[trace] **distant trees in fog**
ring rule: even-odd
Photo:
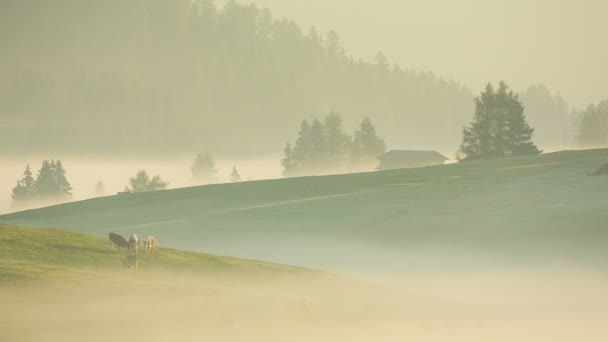
[[[218,181],[217,172],[218,172],[215,166],[215,162],[211,154],[207,153],[202,154],[198,154],[195,158],[191,167],[191,173],[194,181],[198,183],[214,183]]]
[[[71,200],[72,196],[72,187],[68,181],[66,175],[66,171],[61,161],[48,160],[44,160],[38,173],[35,179],[34,178],[29,163],[25,168],[22,179],[18,180],[16,185],[12,190],[12,206],[18,209],[34,205],[38,202],[46,203],[61,202]]]
[[[511,91],[506,83],[501,81],[496,89],[489,83],[480,96],[475,99],[476,105],[473,122],[463,130],[463,139],[458,158],[462,160],[469,160],[502,157],[516,155],[538,154],[542,153],[532,141],[533,129],[527,123],[524,108],[517,95]]]
[[[578,144],[582,147],[604,147],[608,146],[608,99],[601,102],[597,105],[590,105],[583,111],[577,113],[580,121],[578,136]]]
[[[241,182],[241,177],[236,167],[237,166],[233,166],[232,172],[231,172],[230,176],[231,182],[235,183],[236,182]]]
[[[284,156],[281,162],[284,176],[294,176],[338,172],[350,170],[371,170],[376,163],[376,157],[385,152],[386,148],[384,140],[377,136],[375,128],[369,118],[365,118],[354,134],[354,138],[344,132],[343,127],[343,121],[340,115],[332,112],[326,116],[323,123],[316,118],[310,123],[305,119],[301,124],[297,140],[293,146],[288,142],[284,149]]]
[[[162,190],[166,189],[169,183],[167,181],[163,181],[159,175],[155,175],[152,179],[145,170],[139,170],[136,175],[129,179],[129,186],[125,190],[132,192],[144,192],[151,191]]]

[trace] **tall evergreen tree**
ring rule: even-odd
[[[527,124],[524,112],[524,108],[517,95],[510,91],[506,83],[500,82],[497,90],[489,83],[480,96],[475,99],[476,108],[473,121],[470,126],[463,130],[463,141],[459,151],[459,160],[467,160],[502,157],[512,155],[537,154],[542,153],[531,140],[534,130]]]
[[[375,128],[370,119],[367,117],[364,118],[359,127],[355,132],[355,134],[352,149],[352,159],[355,164],[361,163],[365,164],[377,161],[377,157],[386,152],[386,145],[383,139],[378,136]]]
[[[38,173],[37,177],[35,181],[34,186],[36,197],[44,201],[55,200],[60,192],[60,189],[56,180],[55,175],[55,161],[44,160]]]
[[[16,209],[19,209],[25,206],[31,198],[29,193],[26,188],[21,181],[17,181],[16,186],[12,190],[11,198],[12,200],[11,206]]]
[[[27,195],[31,200],[34,196],[34,189],[35,181],[29,164],[27,164],[23,174],[23,178],[22,178],[21,182],[27,192]]]
[[[324,124],[315,117],[311,125],[309,134],[311,146],[309,158],[304,163],[304,169],[312,170],[314,172],[323,172],[327,167],[328,159],[327,142],[326,144]]]
[[[326,168],[338,168],[345,167],[351,147],[352,141],[351,137],[343,131],[343,121],[341,117],[338,113],[332,112],[326,116],[323,125],[325,137],[326,152],[328,160]]]
[[[285,147],[284,150],[284,156],[282,160],[281,158],[281,164],[283,168],[283,172],[282,172],[284,176],[289,176],[295,173],[297,165],[294,159],[293,152],[293,151],[289,142],[287,142]]]
[[[58,199],[65,200],[70,200],[72,197],[72,187],[68,181],[66,177],[66,172],[61,161],[57,160],[53,165],[54,178],[55,178],[58,193],[57,194]]]
[[[304,168],[307,164],[311,157],[313,145],[311,137],[311,129],[310,125],[307,120],[303,120],[300,126],[300,130],[293,149],[291,155],[291,171],[292,175],[299,172],[302,172]]]

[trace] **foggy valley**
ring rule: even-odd
[[[573,1],[381,0],[373,2],[337,0],[84,0],[38,1],[0,0],[0,304],[0,341],[8,341],[330,341],[606,341],[608,318],[608,229],[608,109],[606,23],[607,2],[596,0]]]

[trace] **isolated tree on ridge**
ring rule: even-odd
[[[459,151],[459,160],[467,160],[494,158],[515,155],[539,154],[541,152],[531,140],[534,131],[528,124],[525,117],[524,108],[517,95],[510,90],[505,82],[500,82],[497,90],[489,83],[480,96],[475,99],[476,108],[473,121],[470,126],[463,130],[463,141]]]

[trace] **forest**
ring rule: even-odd
[[[275,18],[269,10],[232,0],[219,7],[210,0],[132,0],[67,0],[48,2],[4,1],[0,4],[0,40],[3,45],[0,57],[0,154],[23,155],[35,148],[40,155],[51,152],[75,155],[167,156],[177,153],[191,154],[206,151],[230,157],[278,155],[303,118],[311,119],[333,111],[343,113],[345,130],[354,130],[363,117],[369,117],[389,146],[397,148],[425,148],[456,152],[462,133],[474,110],[473,91],[457,81],[442,78],[429,71],[411,70],[396,64],[380,52],[370,62],[350,55],[336,31],[320,32],[313,28],[303,28],[288,19]],[[541,148],[559,148],[572,143],[577,135],[569,107],[565,100],[541,84],[520,91],[529,122],[535,129],[535,140]]]

